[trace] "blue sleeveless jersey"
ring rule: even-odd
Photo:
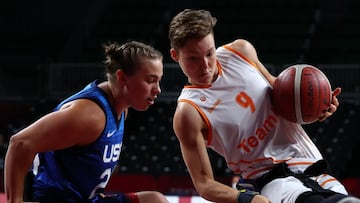
[[[70,101],[78,99],[89,99],[97,103],[103,110],[106,116],[106,122],[104,130],[96,141],[86,146],[76,146],[69,148],[42,153],[38,153],[34,160],[33,168],[34,178],[33,191],[34,199],[43,202],[86,202],[98,193],[103,191],[116,165],[119,158],[122,145],[124,130],[124,112],[122,113],[120,121],[118,121],[115,111],[112,109],[105,93],[97,86],[98,82],[94,81],[88,85],[82,90],[61,102],[55,109],[56,112],[61,106]]]

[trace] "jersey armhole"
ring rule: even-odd
[[[256,63],[251,60],[238,51],[234,49],[228,45],[224,45],[223,48],[224,48],[238,56],[244,60],[251,65],[255,67],[257,67]]]
[[[208,118],[204,112],[203,112],[199,106],[192,101],[187,99],[179,99],[178,102],[184,102],[189,104],[195,108],[196,110],[200,115],[202,119],[207,127],[208,131],[207,141],[206,145],[208,146],[211,145],[212,137],[212,127],[210,122]]]

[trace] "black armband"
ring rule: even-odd
[[[259,193],[257,192],[245,189],[241,189],[238,194],[237,201],[239,203],[250,203],[253,198],[255,195],[259,195]]]

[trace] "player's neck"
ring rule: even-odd
[[[121,115],[121,114],[126,108],[118,98],[120,98],[117,92],[120,92],[108,81],[99,84],[99,88],[100,88],[104,91],[111,106],[115,111],[117,114],[118,119],[120,119]]]

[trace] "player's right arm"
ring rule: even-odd
[[[221,183],[215,180],[213,174],[209,157],[207,152],[205,140],[207,133],[207,128],[199,113],[195,109],[193,106],[185,102],[180,102],[175,112],[173,123],[175,133],[179,140],[183,158],[192,179],[194,185],[199,194],[204,198],[210,201],[228,203],[237,203],[237,199],[239,191],[227,185]],[[252,203],[266,203],[270,202],[263,196],[257,195],[253,198]]]
[[[95,140],[101,133],[105,125],[105,114],[99,106],[90,100],[76,100],[66,105],[62,110],[48,114],[38,120],[29,126],[20,131],[11,137],[5,159],[5,191],[8,203],[14,203],[23,202],[24,179],[31,165],[36,153],[60,149],[76,145],[82,145],[87,144]]]

